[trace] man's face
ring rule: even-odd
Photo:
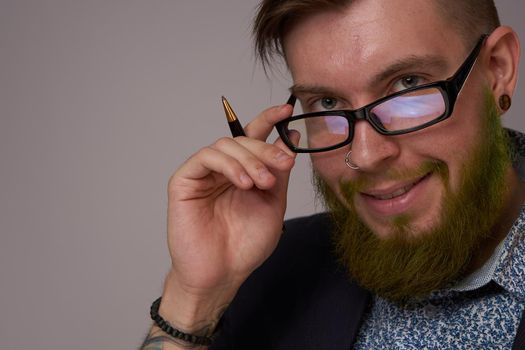
[[[504,202],[504,195],[507,184],[506,174],[510,164],[509,146],[505,131],[502,128],[493,96],[487,92],[486,112],[482,117],[483,127],[478,144],[471,155],[462,166],[459,190],[454,194],[448,186],[448,172],[445,164],[437,161],[423,165],[420,171],[438,173],[446,190],[438,223],[424,232],[414,232],[410,226],[411,217],[400,216],[393,225],[387,239],[378,238],[361,220],[354,209],[344,205],[321,177],[316,177],[317,189],[332,214],[336,228],[335,243],[340,260],[348,269],[350,273],[363,287],[391,300],[404,300],[410,297],[425,296],[432,291],[445,287],[463,275],[468,267],[472,258],[493,236],[493,227],[499,218]],[[356,185],[350,182],[341,184],[341,192],[350,204]]]
[[[499,216],[505,190],[505,180],[510,164],[506,152],[497,110],[488,111],[494,100],[487,92],[488,83],[477,63],[465,84],[450,118],[426,129],[405,135],[381,136],[365,121],[356,122],[351,158],[358,170],[349,169],[344,162],[349,147],[313,155],[312,163],[330,208],[336,212],[340,255],[354,276],[366,287],[392,299],[401,299],[411,295],[423,295],[452,281],[463,273],[472,255],[487,236]],[[475,44],[465,45],[461,37],[448,26],[430,1],[389,0],[385,1],[356,1],[344,12],[328,12],[309,17],[295,26],[285,39],[285,51],[288,65],[293,76],[295,93],[305,112],[332,109],[356,109],[377,99],[406,88],[448,78],[459,68]],[[477,196],[478,187],[483,192],[483,196]]]
[[[457,70],[475,44],[467,47],[460,36],[448,26],[430,1],[389,0],[385,1],[356,1],[344,12],[327,12],[312,16],[297,24],[285,38],[285,52],[295,87],[299,87],[296,94],[306,112],[328,109],[355,109],[391,93],[413,86],[448,78]],[[400,220],[409,225],[414,236],[439,224],[441,210],[448,188],[453,193],[457,192],[461,179],[461,168],[479,141],[484,94],[482,87],[488,85],[475,66],[460,95],[453,114],[450,118],[429,128],[414,133],[396,136],[384,136],[379,134],[365,121],[356,122],[350,161],[360,167],[358,171],[347,168],[344,160],[348,147],[312,156],[313,168],[346,205],[353,208],[366,225],[381,238],[389,237]],[[344,199],[339,184],[347,182],[359,184],[352,198]],[[446,181],[427,164],[443,164],[447,173]]]

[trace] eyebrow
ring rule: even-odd
[[[445,71],[449,66],[447,61],[443,57],[435,55],[427,55],[423,56],[410,56],[394,62],[388,66],[379,73],[371,78],[370,85],[373,86],[379,84],[390,77],[400,72],[412,70],[438,70]]]
[[[415,70],[439,70],[444,71],[450,66],[443,57],[435,55],[426,55],[424,56],[411,56],[395,61],[370,79],[368,86],[375,86],[380,84],[392,76],[404,71]],[[337,91],[326,86],[316,85],[294,84],[288,89],[293,95],[297,96],[301,94],[317,94],[331,96],[338,95]]]
[[[289,88],[289,90],[294,96],[298,96],[302,94],[309,94],[330,95],[336,95],[337,93],[335,90],[330,88],[319,85],[311,85],[295,84]]]

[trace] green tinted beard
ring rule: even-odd
[[[363,180],[353,183],[340,183],[340,190],[349,206],[343,205],[325,182],[314,173],[314,183],[318,193],[333,216],[336,232],[334,241],[336,252],[341,262],[359,284],[383,297],[399,303],[413,297],[423,297],[434,291],[448,286],[463,275],[477,249],[490,235],[492,228],[499,218],[506,189],[506,174],[511,164],[507,136],[501,125],[498,113],[492,94],[486,93],[486,114],[478,144],[471,158],[467,160],[461,172],[462,176],[458,193],[453,193],[449,185],[448,168],[444,162],[434,160],[425,162],[416,170],[390,171],[386,174],[386,178],[400,180],[422,176],[431,172],[439,175],[445,187],[445,198],[443,199],[439,222],[435,227],[423,232],[415,232],[411,225],[411,215],[398,215],[392,219],[392,231],[388,238],[379,239],[364,223],[354,211],[352,198],[359,190],[367,186],[367,181]]]

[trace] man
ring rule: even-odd
[[[246,126],[246,137],[224,138],[196,153],[176,171],[169,183],[168,240],[172,261],[162,298],[151,307],[156,324],[142,349],[206,348],[213,340],[212,349],[512,349],[525,349],[525,214],[522,210],[525,187],[518,170],[525,145],[523,135],[502,129],[499,117],[509,109],[517,78],[520,42],[511,28],[500,26],[494,4],[488,0],[380,0],[330,1],[266,0],[261,4],[255,26],[257,48],[266,64],[274,53],[283,54],[293,79],[289,104],[268,109]],[[289,221],[282,235],[288,178],[297,152],[310,152],[317,188],[330,213]],[[281,138],[272,144],[265,141],[275,125]]]

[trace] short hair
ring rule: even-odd
[[[272,59],[276,55],[284,58],[283,38],[295,24],[311,15],[322,12],[342,10],[351,4],[354,0],[263,0],[259,5],[253,26],[253,33],[256,55],[266,69]],[[490,33],[500,25],[499,16],[493,0],[433,0],[441,14],[461,36],[466,45],[471,45],[481,34]]]

